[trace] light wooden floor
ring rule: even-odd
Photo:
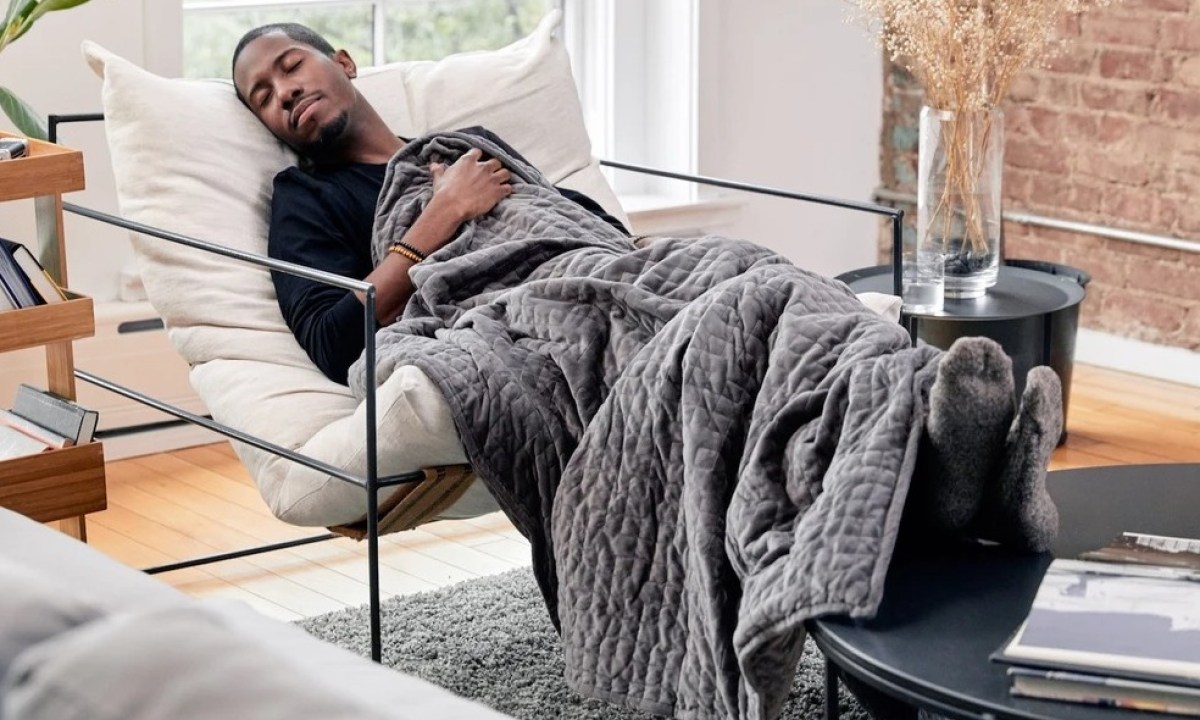
[[[257,545],[325,533],[324,528],[296,528],[273,518],[228,443],[218,444],[112,462],[107,465],[108,510],[87,517],[89,543],[124,563],[141,568]],[[363,604],[368,599],[366,544],[343,538],[157,576],[190,595],[242,599],[272,617],[290,620]],[[419,592],[529,564],[529,545],[500,513],[464,521],[443,521],[381,538],[380,583],[385,597]]]
[[[109,510],[88,517],[89,541],[96,547],[133,567],[145,567],[227,550],[310,535],[320,530],[291,527],[273,518],[227,443],[213,445],[109,463],[108,468]],[[1052,469],[1101,465],[1200,461],[1200,389],[1077,365],[1068,418],[1069,441],[1053,456]],[[289,620],[362,604],[367,600],[365,545],[342,539],[158,576],[188,594],[242,599],[268,615]],[[387,596],[417,592],[530,564],[528,544],[499,513],[467,521],[438,522],[410,532],[389,535],[381,540],[381,583]]]

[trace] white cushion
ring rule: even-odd
[[[182,593],[144,573],[130,571],[129,567],[66,535],[14,512],[0,508],[0,548],[5,548],[5,558],[9,564],[20,566],[40,575],[51,569],[59,577],[68,579],[73,596],[82,595],[85,588],[87,600],[106,612],[121,609],[146,609],[177,603],[187,599]],[[0,580],[1,595],[11,586]],[[7,616],[0,608],[0,621]]]
[[[6,676],[14,660],[28,648],[98,617],[101,613],[95,605],[82,599],[71,585],[53,582],[31,569],[13,563],[4,557],[0,557],[0,619],[0,681]]]
[[[268,272],[258,267],[135,234],[134,243],[147,296],[168,327],[173,344],[193,367],[192,382],[216,420],[342,468],[360,470],[365,447],[362,411],[347,389],[325,378],[298,345],[281,316]],[[147,72],[91,43],[84,43],[85,57],[103,81],[102,99],[120,209],[127,219],[242,250],[265,255],[272,177],[296,159],[239,103],[228,81],[166,79]],[[415,135],[479,124],[495,131],[559,185],[585,192],[623,222],[626,218],[592,156],[566,52],[553,33],[561,14],[550,13],[530,36],[498,51],[467,53],[436,62],[399,63],[362,72],[355,84],[398,135]],[[380,393],[381,472],[388,474],[416,469],[425,464],[464,461],[446,406],[432,382],[415,368],[389,378]],[[365,514],[365,494],[325,475],[235,443],[271,507],[281,519],[300,524],[331,525],[352,522]]]
[[[0,689],[0,714],[8,720],[207,720],[270,718],[297,720],[503,720],[504,715],[421,680],[394,671],[314,638],[297,627],[264,618],[238,602],[202,601],[145,612],[112,615],[69,630],[22,652]]]
[[[872,311],[894,322],[899,322],[902,308],[902,298],[889,294],[874,292],[857,293],[857,298]]]
[[[346,392],[336,392],[320,372],[250,359],[217,359],[193,368],[191,379],[197,391],[211,407],[220,407],[243,426],[253,427],[273,441],[358,475],[365,472],[365,407]],[[381,472],[388,474],[430,466],[466,463],[446,401],[426,375],[413,366],[399,368],[377,391],[378,458]],[[365,511],[363,489],[310,468],[265,452],[239,452],[274,515],[294,524],[311,526],[349,524],[362,517]],[[392,490],[380,493],[381,499],[391,495]]]

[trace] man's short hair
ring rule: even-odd
[[[239,40],[232,57],[231,64],[231,76],[238,60],[245,47],[255,40],[265,35],[277,32],[281,33],[293,40],[307,45],[328,56],[332,56],[336,53],[334,47],[320,34],[308,27],[301,24],[289,22],[267,24],[250,30]],[[238,91],[238,96],[244,104],[245,100]]]

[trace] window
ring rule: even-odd
[[[596,156],[680,172],[692,172],[696,167],[698,74],[698,0],[567,0],[565,17],[566,39]],[[697,188],[689,183],[654,178],[627,172],[610,172],[609,179],[627,209],[696,200]]]
[[[570,54],[595,155],[688,173],[696,168],[697,0],[183,0],[183,74],[188,77],[229,77],[231,52],[245,30],[270,22],[295,21],[309,26],[352,54],[362,67],[412,59],[437,59],[456,52],[500,48],[528,34],[548,11],[557,6],[564,10],[564,41]],[[609,179],[628,206],[693,201],[697,189],[687,183],[650,178],[626,172],[610,172]]]
[[[229,78],[231,53],[245,30],[268,23],[290,21],[305,24],[322,34],[336,47],[345,48],[363,67],[413,59],[436,59],[459,52],[500,48],[527,34],[559,0],[183,0],[184,76]]]

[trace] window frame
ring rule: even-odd
[[[697,0],[660,0],[632,3],[619,0],[559,0],[564,12],[564,42],[569,52],[594,153],[600,157],[692,174],[698,167],[699,49],[699,4]],[[654,177],[605,171],[618,195],[636,205],[668,205],[696,201],[698,189],[690,184]]]

